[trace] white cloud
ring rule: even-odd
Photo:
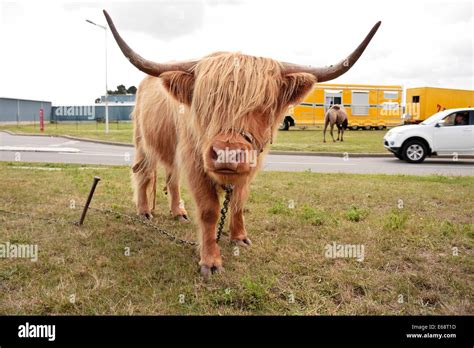
[[[382,20],[382,26],[362,57],[351,71],[339,78],[336,82],[361,83],[399,84],[409,87],[425,85],[473,89],[473,5],[471,1],[394,1],[346,0],[317,2],[312,0],[190,1],[121,1],[112,3],[95,1],[69,2],[10,1],[0,0],[0,96],[53,100],[54,104],[89,103],[104,92],[104,38],[102,30],[85,22],[85,18],[103,24],[102,8],[108,9],[122,35],[133,48],[147,58],[162,61],[198,58],[215,51],[230,50],[304,64],[327,65],[339,61],[356,47],[377,20]],[[143,77],[123,56],[109,34],[109,89],[121,84],[137,86]]]

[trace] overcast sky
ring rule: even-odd
[[[323,66],[338,62],[354,49],[378,20],[382,20],[382,26],[357,64],[346,74],[333,81],[341,83],[378,84],[399,84],[407,87],[430,86],[469,89],[474,89],[473,2],[460,0],[423,1],[315,0],[226,0],[96,1],[16,1],[0,0],[0,97],[10,97],[49,100],[55,105],[78,104],[90,104],[99,96],[104,94],[105,85],[104,30],[85,22],[85,18],[105,25],[102,9],[108,10],[123,37],[132,48],[148,59],[162,61],[198,58],[215,51],[240,51],[247,54],[264,56],[290,62]],[[120,84],[137,86],[145,75],[133,67],[122,55],[110,34],[108,44],[108,85],[111,90]]]

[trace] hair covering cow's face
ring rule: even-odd
[[[249,175],[252,171],[249,156],[243,155],[250,151],[261,152],[272,137],[283,111],[291,104],[298,102],[309,90],[314,83],[332,80],[348,71],[360,57],[380,26],[380,21],[375,25],[360,45],[345,59],[334,65],[322,68],[279,62],[271,59],[244,55],[237,53],[217,53],[198,60],[182,62],[160,63],[146,60],[131,49],[119,35],[110,16],[104,11],[109,26],[121,50],[133,65],[147,74],[161,78],[169,93],[188,108],[190,116],[189,125],[191,132],[197,143],[196,149],[202,158],[204,169],[220,183],[234,183]]]
[[[235,53],[219,53],[201,59],[196,65],[192,73],[175,71],[163,73],[161,77],[169,93],[188,108],[189,128],[197,143],[196,149],[203,162],[204,168],[218,183],[234,183],[245,178],[257,165],[259,155],[271,140],[285,110],[290,104],[298,102],[311,88],[315,82],[314,76],[306,73],[295,73],[282,75],[280,63],[271,59],[251,56]]]

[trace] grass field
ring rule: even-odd
[[[323,138],[322,129],[316,128],[307,130],[293,129],[289,131],[280,131],[272,146],[272,150],[283,151],[337,152],[360,153],[384,153],[388,152],[384,149],[382,140],[386,131],[364,131],[366,130],[353,131],[347,130],[345,133],[345,141],[333,143],[328,132],[327,135],[327,143],[323,143]],[[89,124],[53,124],[47,124],[45,128],[45,134],[60,135],[69,135],[87,138],[132,143],[132,123],[110,124],[109,134],[104,134],[104,124]],[[0,130],[9,130],[18,133],[40,133],[38,126],[30,125],[9,125],[5,126],[0,126]],[[337,130],[334,137],[337,138]]]
[[[102,177],[91,206],[108,207],[130,214],[134,214],[127,167],[102,168],[70,165],[48,165],[60,169],[52,171],[18,168],[19,163],[0,163],[0,208],[27,213],[28,217],[0,213],[0,243],[38,244],[39,254],[37,263],[24,259],[0,259],[0,314],[214,314],[292,314],[296,315],[389,314],[474,314],[473,299],[474,278],[473,235],[474,177],[400,176],[262,172],[253,184],[246,220],[253,247],[236,251],[224,235],[221,245],[226,271],[204,282],[198,272],[198,257],[195,248],[177,245],[141,225],[90,211],[84,226],[80,228],[65,222],[79,219],[80,208],[71,209],[71,200],[83,205],[94,174]],[[169,216],[165,195],[159,190],[154,223],[192,241],[196,237],[194,224],[180,224]],[[364,259],[360,262],[352,258],[325,258],[325,246],[331,243],[364,245]],[[57,225],[34,217],[61,218],[64,222]],[[195,211],[187,193],[183,190],[189,212]],[[46,166],[32,164],[20,166]]]

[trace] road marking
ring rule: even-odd
[[[74,155],[91,156],[98,156],[115,157],[125,157],[125,153],[127,152],[125,152],[121,154],[102,153],[65,153],[63,154]],[[131,158],[131,154],[129,152],[130,156]]]
[[[338,165],[353,166],[358,164],[352,163],[339,163],[319,162],[265,162],[265,165],[276,164],[285,164],[304,165]]]
[[[5,168],[12,169],[19,169],[36,170],[55,171],[61,171],[65,169],[70,169],[68,168],[48,167],[40,167],[22,166],[8,166]],[[98,167],[80,167],[78,168],[72,168],[75,170],[105,170],[110,168]]]
[[[37,170],[54,171],[59,171],[63,170],[63,168],[51,167],[37,167],[19,166],[9,166],[5,168],[12,169],[20,169]]]
[[[16,146],[0,146],[0,151],[26,152],[59,152],[72,153],[76,153],[80,152],[80,150],[76,148],[70,148],[64,147],[60,148],[42,147],[36,147]]]
[[[54,144],[47,145],[51,147],[56,147],[69,145],[73,145],[79,143],[79,141],[73,140],[65,142],[62,143]]]

